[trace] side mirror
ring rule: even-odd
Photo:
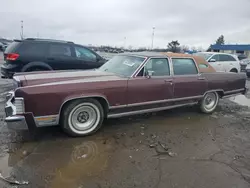
[[[155,71],[146,70],[145,73],[145,77],[147,78],[151,78],[154,72]]]
[[[216,59],[210,59],[209,62],[216,62]]]

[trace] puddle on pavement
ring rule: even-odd
[[[15,149],[13,145],[10,153],[0,159],[0,171],[4,177],[13,176],[26,178],[29,177],[29,182],[36,182],[41,176],[50,178],[46,183],[49,184],[45,187],[56,188],[70,187],[74,188],[84,184],[84,181],[90,181],[92,176],[96,176],[103,172],[107,167],[111,154],[114,148],[111,144],[115,142],[110,138],[107,142],[102,139],[96,140],[96,138],[93,140],[73,139],[69,139],[58,141],[47,141],[24,143]],[[32,177],[29,176],[33,173]],[[24,173],[25,168],[25,175]]]
[[[228,99],[242,106],[246,106],[250,107],[250,99],[248,98],[244,95],[238,95],[234,97],[231,97]]]
[[[7,177],[11,175],[12,167],[11,168],[8,164],[9,156],[8,154],[6,155],[5,156],[0,158],[0,170],[1,174],[5,177]]]

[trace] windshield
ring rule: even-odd
[[[102,66],[99,69],[99,70],[109,72],[120,75],[128,77],[132,75],[140,65],[145,59],[146,58],[132,56],[120,55],[119,56],[115,56],[112,58]]]
[[[194,55],[202,57],[206,60],[207,60],[214,54],[208,53],[195,53]]]

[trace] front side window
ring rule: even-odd
[[[194,59],[182,58],[173,58],[172,61],[173,65],[174,75],[189,75],[198,74],[197,68],[194,61],[192,60]]]
[[[167,59],[153,58],[149,60],[146,64],[144,68],[144,76],[145,74],[145,73],[150,72],[152,73],[152,76],[166,76],[170,75],[170,71],[169,64]]]
[[[115,56],[112,58],[99,68],[100,71],[103,71],[112,73],[123,76],[130,77],[138,68],[143,62],[146,59],[142,57],[131,56],[123,55],[117,55],[119,56]]]
[[[70,57],[72,55],[71,52],[70,46],[66,45],[56,44],[51,44],[50,47],[49,51],[51,56],[62,57]]]
[[[96,61],[97,59],[96,55],[94,53],[87,49],[83,47],[77,47],[79,46],[75,47],[76,58],[77,57],[79,59],[90,61]]]
[[[210,60],[213,59],[216,61],[220,61],[219,55],[215,55],[213,56],[212,56]]]

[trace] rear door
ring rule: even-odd
[[[238,61],[233,57],[230,55],[224,54],[220,54],[219,57],[221,65],[222,63],[223,69],[225,72],[229,72],[234,70],[236,69],[238,73],[239,71],[240,65]]]
[[[75,57],[74,64],[80,69],[92,69],[100,67],[103,63],[97,55],[92,51],[87,48],[84,47],[79,45],[74,45],[73,48],[73,54]]]
[[[61,70],[74,69],[78,69],[78,68],[75,62],[75,58],[73,55],[73,49],[71,44],[69,43],[50,43],[49,46],[49,52],[47,57],[46,58],[46,62],[55,70]]]
[[[205,92],[207,88],[207,82],[203,76],[199,74],[195,61],[191,58],[172,58],[173,71],[174,97],[176,99],[182,100],[185,101],[185,99],[192,98],[198,98],[202,96]]]

